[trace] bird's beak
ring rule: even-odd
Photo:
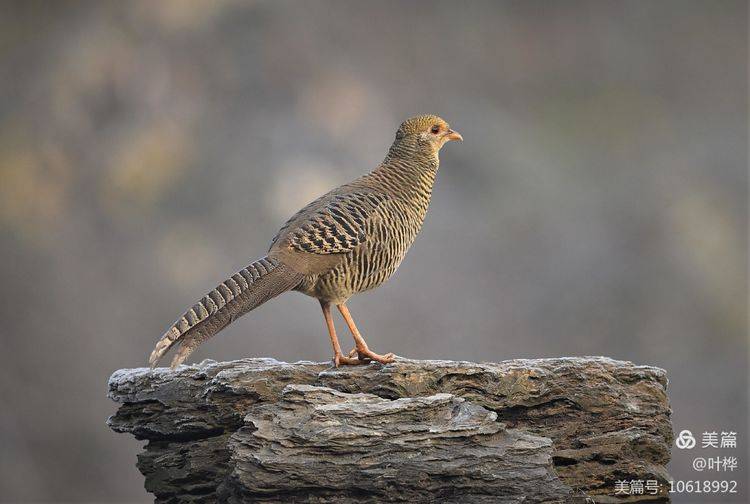
[[[463,141],[463,138],[461,134],[449,128],[445,135],[447,141]]]

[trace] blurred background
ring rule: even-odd
[[[104,422],[116,407],[106,397],[108,376],[118,368],[143,366],[156,340],[175,318],[221,280],[264,253],[276,230],[293,212],[322,193],[369,170],[382,160],[401,120],[418,113],[439,113],[466,137],[464,143],[447,145],[425,227],[396,276],[381,289],[354,298],[349,306],[373,349],[410,357],[494,361],[522,357],[600,354],[667,369],[676,431],[738,431],[740,470],[731,475],[746,492],[748,348],[747,325],[747,3],[740,1],[424,2],[144,1],[2,2],[0,9],[0,318],[0,500],[11,502],[149,502],[134,462],[141,443],[109,431]],[[329,360],[331,352],[317,302],[294,292],[261,307],[200,348],[191,360],[270,356],[283,360]],[[697,479],[689,467],[691,456],[675,449],[670,471],[676,479]],[[677,496],[675,502],[704,502]]]

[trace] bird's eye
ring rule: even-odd
[[[438,134],[440,130],[440,126],[438,125],[434,125],[431,129],[431,133],[436,134]]]

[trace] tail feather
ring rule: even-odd
[[[273,258],[265,257],[254,262],[217,286],[186,312],[167,330],[157,343],[149,358],[151,368],[155,367],[163,356],[178,343],[180,347],[171,364],[173,368],[180,364],[202,343],[220,331],[234,320],[274,297],[297,286],[304,276],[283,263]]]

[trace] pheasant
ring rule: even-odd
[[[423,115],[407,119],[401,124],[383,162],[371,172],[333,190],[307,205],[288,220],[274,237],[267,255],[244,268],[217,286],[180,317],[157,342],[148,362],[154,368],[169,349],[179,345],[171,364],[173,368],[179,365],[201,344],[239,317],[286,291],[295,290],[319,300],[333,349],[334,366],[362,364],[375,361],[385,364],[394,361],[394,354],[381,355],[371,350],[358,330],[346,304],[350,296],[382,285],[397,269],[422,226],[428,207],[439,163],[439,151],[448,141],[464,139],[442,119],[433,115]],[[354,337],[355,348],[346,355],[342,353],[331,314],[331,305],[336,305]]]

